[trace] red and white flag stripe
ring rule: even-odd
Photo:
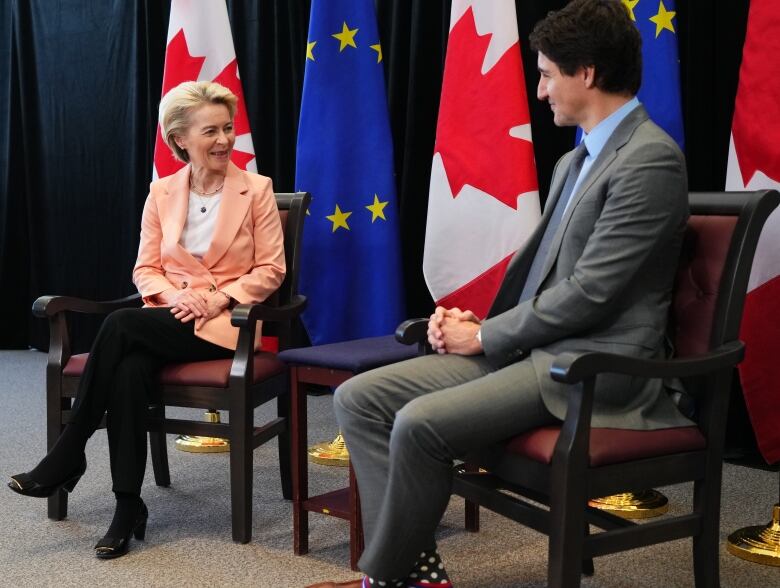
[[[530,116],[523,72],[514,0],[453,0],[435,149],[432,165],[423,268],[428,289],[439,305],[469,309],[482,317],[487,313],[505,272],[510,256],[527,240],[541,218],[531,133]]]
[[[221,0],[172,0],[164,69],[162,95],[184,81],[206,80],[215,81],[230,89],[239,99],[235,120],[236,142],[231,158],[238,167],[252,171],[257,171],[254,148],[240,80],[226,3]],[[154,159],[154,178],[164,177],[180,169],[184,165],[174,158],[163,140],[158,125]]]
[[[780,191],[780,61],[766,57],[780,54],[780,4],[775,0],[752,0],[749,15],[729,150],[726,190],[733,191],[773,188]],[[746,404],[761,453],[769,464],[780,460],[780,210],[776,209],[768,218],[759,240],[751,273],[742,321],[740,337],[746,344],[746,357],[740,368],[740,376]]]

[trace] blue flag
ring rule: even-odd
[[[319,344],[365,337],[391,334],[403,317],[399,232],[391,134],[384,81],[382,50],[379,39],[373,0],[312,0],[304,83],[297,144],[296,190],[312,192],[310,213],[305,222],[301,259],[300,292],[308,297],[309,305],[302,319],[312,343]]]
[[[643,74],[642,85],[637,96],[647,110],[652,120],[661,127],[684,149],[684,135],[681,102],[680,77],[675,0],[622,0],[639,30],[642,38]]]
[[[621,0],[639,30],[642,40],[643,75],[638,97],[648,112],[651,119],[668,133],[684,151],[684,132],[682,115],[680,81],[680,71],[678,53],[675,0]],[[583,131],[578,127],[576,134],[576,143],[579,144]]]

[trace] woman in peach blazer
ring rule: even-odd
[[[187,216],[190,197],[190,166],[186,166],[176,173],[153,183],[144,209],[138,257],[133,273],[133,280],[147,307],[172,306],[177,293],[189,291],[206,299],[220,294],[230,303],[253,303],[263,301],[279,287],[284,276],[285,266],[281,226],[270,178],[240,170],[232,162],[228,162],[219,212],[210,245],[202,258],[195,257],[180,243]],[[194,333],[197,337],[235,351],[239,329],[230,325],[230,310],[226,307],[207,321],[196,318]],[[258,348],[260,329],[258,325]]]
[[[106,414],[112,478],[117,507],[108,531],[95,547],[96,557],[107,559],[126,554],[131,535],[143,540],[149,511],[140,496],[147,455],[145,421],[149,401],[157,393],[157,372],[165,363],[229,358],[236,346],[238,330],[230,325],[230,308],[237,303],[262,302],[280,286],[285,274],[282,230],[270,178],[237,169],[229,160],[235,141],[233,122],[238,98],[227,89],[212,82],[185,82],[167,93],[160,105],[160,127],[173,156],[189,164],[173,175],[153,182],[143,212],[139,252],[132,278],[144,300],[144,308],[119,310],[109,315],[98,333],[81,379],[70,421],[49,453],[32,471],[11,477],[8,487],[21,495],[47,497],[62,489],[71,492],[86,469],[85,444]]]

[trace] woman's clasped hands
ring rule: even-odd
[[[171,306],[171,312],[175,318],[185,323],[195,320],[195,330],[200,329],[206,322],[219,315],[229,305],[230,299],[218,291],[210,292],[188,288],[184,289],[170,289],[161,293],[160,297],[165,304]]]

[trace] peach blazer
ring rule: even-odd
[[[283,245],[283,233],[270,178],[244,171],[229,163],[219,211],[211,244],[201,262],[179,244],[188,209],[190,165],[186,166],[175,174],[152,182],[143,212],[138,256],[133,272],[133,281],[147,306],[160,306],[154,295],[170,288],[189,288],[206,291],[221,290],[240,303],[261,303],[281,285],[286,272]],[[230,324],[230,311],[226,309],[194,332],[198,337],[229,349],[236,349],[238,330]],[[261,325],[258,323],[256,349],[260,343]]]

